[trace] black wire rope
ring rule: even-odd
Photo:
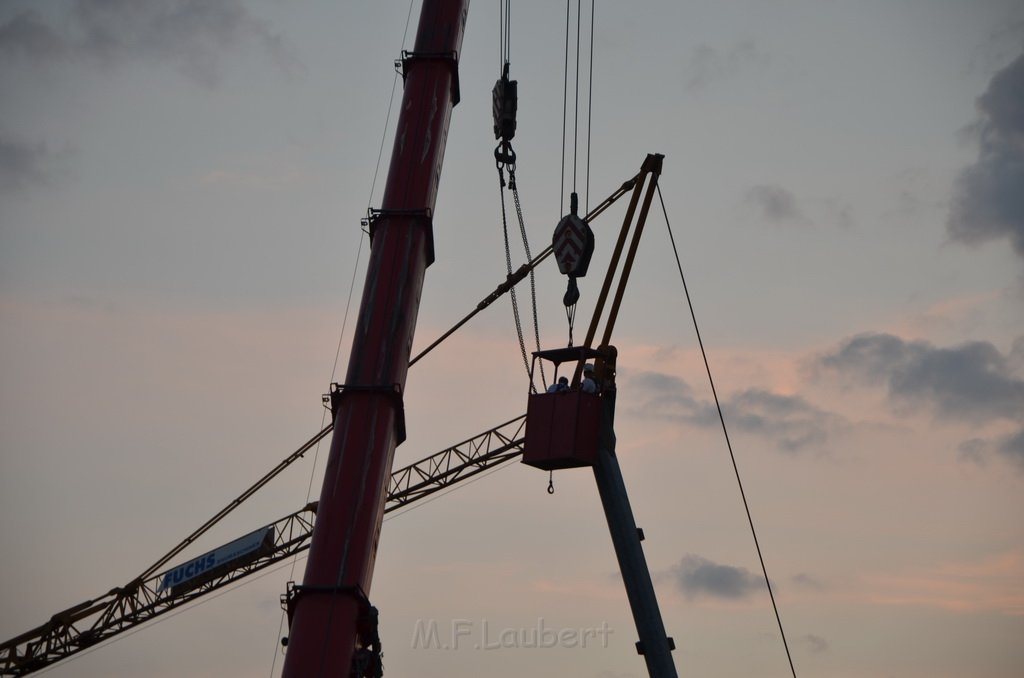
[[[577,167],[579,111],[579,76],[580,60],[579,58],[580,44],[581,9],[579,0],[577,0],[577,24],[576,47],[576,53],[575,98],[574,129],[573,152],[573,193],[576,193],[577,183]]]
[[[511,0],[499,0],[499,50],[500,54],[499,63],[499,72],[510,59],[510,10]]]
[[[504,19],[505,21],[504,44],[505,51],[504,52],[504,60],[506,64],[510,61],[510,34],[511,36],[510,27],[511,19],[510,12],[511,0],[505,0],[505,15]]]
[[[706,370],[735,475],[767,588],[793,678],[796,678],[796,672],[771,584],[769,578],[742,481],[722,410],[699,329],[691,298],[682,268],[678,252],[660,187],[658,185],[657,190],[681,280]]]
[[[486,298],[477,304],[475,308],[415,356],[410,359],[408,367],[411,367],[440,345],[448,338],[497,299],[523,279],[520,275],[524,267],[534,268],[547,258],[553,253],[552,247],[548,246],[542,253],[519,269],[516,273],[517,279],[513,281],[507,280]]]
[[[571,0],[566,0],[566,9],[565,59],[563,76],[562,161],[559,215],[564,213],[566,145],[567,110],[569,60],[569,41],[571,20]],[[572,186],[573,200],[572,205],[576,206],[578,144],[579,138],[578,128],[579,124],[579,67],[581,11],[580,1],[577,0],[577,27],[575,65],[576,71],[574,87],[574,121]],[[568,325],[568,345],[572,347],[573,339],[573,333],[576,303],[566,307],[566,314]],[[589,195],[589,122],[588,125],[588,161],[587,183]],[[583,213],[587,213],[590,209],[585,209]]]
[[[593,65],[594,43],[594,26],[595,0],[592,0],[591,7],[590,46],[588,97],[587,111],[588,109],[587,134],[587,160],[585,194],[585,206],[584,213],[589,212],[589,197],[591,154],[591,141],[593,86]]]
[[[560,187],[560,202],[559,215],[564,214],[565,176],[565,157],[567,114],[568,72],[569,38],[570,0],[566,0],[566,24],[565,47],[565,59],[563,73],[563,101],[562,124],[561,164]]]

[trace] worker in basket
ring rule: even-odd
[[[547,389],[546,393],[557,393],[569,391],[569,386],[568,377],[562,376],[558,378],[557,382],[551,384]]]
[[[583,392],[594,394],[598,393],[599,389],[594,373],[594,366],[590,362],[584,365],[583,374],[583,379],[581,383],[581,388]]]

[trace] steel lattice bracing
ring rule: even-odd
[[[387,502],[385,512],[391,511],[504,462],[519,457],[522,453],[525,424],[525,414],[481,434],[392,473],[388,488]]]
[[[160,584],[165,572],[138,579],[93,600],[87,601],[54,615],[50,621],[0,645],[0,676],[20,676],[32,673],[105,641],[113,637],[308,549],[317,506],[315,502],[267,526],[274,529],[273,549],[247,562],[194,585],[186,590],[161,589]],[[393,472],[388,485],[385,513],[396,510],[484,471],[517,458],[523,453],[525,414]]]
[[[116,635],[300,552],[307,548],[313,524],[315,506],[311,505],[270,525],[274,531],[273,549],[270,553],[208,579],[184,591],[160,587],[163,573],[116,588],[95,600],[91,600],[54,615],[49,622],[5,643],[0,648],[0,676],[19,676],[31,673],[104,641]]]

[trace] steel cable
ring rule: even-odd
[[[580,40],[581,8],[578,0],[577,1],[577,24],[575,65],[576,69],[575,80],[575,101],[574,124],[573,157],[573,193],[576,194],[577,184],[577,165],[578,143],[579,135],[578,131],[579,121],[579,72],[580,62],[579,58],[580,48]]]
[[[595,0],[592,0],[591,7],[590,48],[589,74],[588,91],[588,102],[587,107],[588,111],[587,132],[587,159],[585,193],[585,212],[589,212],[589,197],[591,154],[591,139],[592,117],[593,71],[594,33],[594,24]]]
[[[563,73],[563,100],[562,123],[561,162],[560,187],[560,202],[559,215],[564,214],[565,175],[565,157],[567,113],[568,73],[569,37],[570,0],[566,0],[566,24],[565,47],[565,59]]]
[[[769,578],[742,481],[715,385],[691,300],[678,252],[660,187],[658,185],[657,190],[662,209],[690,313],[699,345],[730,457],[762,571],[793,678],[797,678],[795,669],[778,608]]]

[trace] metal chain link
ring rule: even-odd
[[[504,191],[505,183],[503,170],[499,164],[498,169],[500,182],[499,188],[501,207],[507,274],[512,276],[512,266],[507,221],[507,214]],[[513,309],[514,317],[518,339],[525,370],[529,374],[529,364],[520,317],[516,292],[513,286],[509,291]],[[531,390],[535,389],[531,380]]]
[[[510,166],[509,171],[509,186],[513,196],[517,217],[527,261],[532,261],[532,256],[527,236],[515,174],[515,166]],[[536,284],[534,271],[532,268],[529,273],[534,335],[536,350],[541,351],[539,332],[539,325],[536,296]],[[546,389],[547,383],[542,361],[540,367],[542,383]]]

